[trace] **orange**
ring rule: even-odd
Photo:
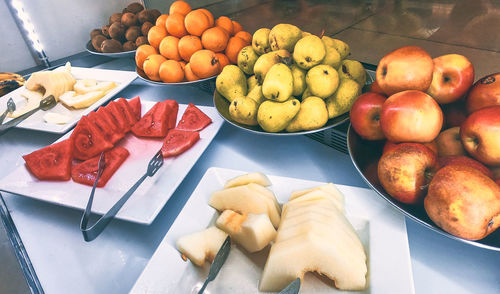
[[[159,51],[161,55],[168,59],[176,60],[177,61],[181,60],[181,58],[179,54],[178,47],[179,39],[173,36],[166,36],[161,42],[159,47]]]
[[[185,78],[189,81],[193,81],[201,79],[193,73],[190,66],[190,63],[187,63],[185,66],[184,70],[185,74]]]
[[[168,35],[167,31],[165,27],[159,26],[154,26],[149,30],[148,35],[148,41],[150,45],[152,45],[155,49],[159,49],[159,45],[163,38],[167,36]]]
[[[228,42],[225,52],[226,55],[229,59],[231,63],[236,64],[237,62],[237,57],[239,53],[240,50],[244,47],[249,45],[249,43],[238,37],[231,37]]]
[[[209,11],[207,9],[201,8],[202,9],[198,9],[198,10],[203,12],[208,17],[209,21],[210,27],[214,26],[215,23],[214,20],[213,14]]]
[[[224,29],[231,35],[233,30],[233,25],[231,19],[225,16],[221,16],[215,21],[215,25]]]
[[[199,10],[195,10],[190,12],[185,16],[184,24],[187,31],[188,32],[193,35],[197,36],[201,36],[204,31],[210,27],[210,23],[208,18],[206,14],[203,12]]]
[[[211,50],[215,52],[222,52],[226,48],[229,37],[226,31],[219,27],[213,27],[208,29],[202,34],[201,41],[204,48]]]
[[[233,26],[232,35],[234,35],[239,32],[242,31],[242,28],[241,24],[235,21],[232,21]]]
[[[193,9],[191,7],[187,2],[183,1],[176,1],[172,3],[169,10],[169,14],[177,13],[181,14],[185,16],[186,15]]]
[[[138,68],[142,70],[143,68],[144,61],[145,61],[147,57],[153,54],[158,54],[157,50],[152,46],[147,44],[146,44],[139,46],[136,51],[135,58],[136,64]]]
[[[188,35],[181,38],[178,44],[178,50],[181,58],[186,61],[189,62],[190,58],[191,58],[192,54],[199,50],[203,49],[201,41],[197,36]]]
[[[219,61],[220,71],[220,73],[225,66],[230,64],[230,62],[228,58],[225,54],[221,53],[216,53],[216,56]]]
[[[161,26],[165,27],[166,21],[168,17],[168,15],[167,14],[163,14],[159,16],[156,20],[156,21],[155,25],[160,26]]]
[[[143,67],[143,69],[146,75],[152,80],[157,81],[161,81],[159,73],[160,65],[165,61],[166,61],[165,57],[159,54],[153,54],[148,56],[144,62]]]
[[[184,71],[186,64],[186,62],[181,60],[182,61],[178,61],[178,62],[183,70]]]
[[[253,38],[251,34],[245,31],[240,31],[234,35],[236,36],[234,37],[238,37],[242,39],[248,43],[251,44]]]
[[[188,34],[185,27],[184,22],[185,16],[181,14],[177,13],[172,13],[174,14],[170,14],[166,21],[166,28],[169,34],[179,38],[183,37],[183,36]]]
[[[195,75],[201,78],[207,78],[215,75],[219,73],[219,62],[214,52],[210,50],[199,50],[192,55],[189,63],[191,69]]]
[[[159,76],[163,82],[168,83],[175,83],[180,82],[184,80],[184,71],[181,66],[180,63],[174,60],[167,60],[162,63],[161,64],[159,68]]]

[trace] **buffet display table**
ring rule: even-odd
[[[90,244],[84,241],[78,228],[82,212],[76,210],[2,192],[2,197],[11,219],[3,215],[13,239],[15,226],[19,237],[17,251],[22,255],[24,249],[26,254],[22,260],[32,292],[60,293],[126,293],[130,290],[202,177],[210,166],[250,171],[260,171],[266,174],[305,179],[367,188],[348,156],[305,136],[262,136],[243,131],[225,123],[218,134],[163,208],[154,222],[148,226],[114,220],[102,235]],[[480,248],[452,240],[427,229],[406,217],[406,223],[415,293],[496,293],[500,292],[499,252]],[[4,177],[18,165],[23,163],[22,155],[49,144],[58,139],[58,135],[16,129],[0,137],[0,159],[2,166],[0,177]],[[115,97],[131,98],[138,95],[145,101],[158,101],[168,98],[181,102],[212,106],[212,94],[191,86],[153,86],[137,79]],[[135,66],[133,59],[118,59],[99,64],[96,68],[134,71]],[[386,283],[391,284],[391,272],[386,272]],[[382,202],[386,201],[373,193]]]

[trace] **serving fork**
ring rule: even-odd
[[[14,112],[16,110],[16,106],[12,98],[9,98],[7,102],[7,108],[4,112],[0,117],[0,125],[2,124],[6,116],[10,113]]]

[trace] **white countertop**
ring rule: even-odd
[[[84,241],[79,230],[79,224],[82,212],[6,193],[2,194],[45,293],[127,293],[134,284],[158,245],[207,169],[214,166],[241,170],[260,171],[268,174],[363,187],[367,187],[351,162],[349,156],[304,136],[279,137],[261,136],[242,131],[228,124],[224,124],[218,134],[167,203],[153,224],[147,226],[114,220],[101,236],[89,243]],[[500,252],[479,248],[453,240],[429,230],[407,218],[406,222],[415,288],[416,293],[500,293]],[[0,177],[7,175],[18,164],[22,164],[22,155],[52,143],[59,136],[24,130],[14,130],[0,137]],[[118,95],[130,98],[140,94],[141,99],[155,101],[167,98],[175,99],[182,103],[192,102],[196,104],[212,105],[212,95],[193,87],[161,86],[151,86],[137,80]],[[131,70],[131,60],[118,60],[99,67]],[[391,283],[391,273],[387,272],[387,283]]]

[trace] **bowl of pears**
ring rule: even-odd
[[[276,135],[301,135],[321,131],[346,122],[349,118],[349,111],[352,104],[362,92],[369,76],[360,62],[347,58],[350,53],[349,45],[342,41],[323,35],[319,36],[303,31],[293,24],[278,24],[271,29],[267,28],[258,29],[253,35],[252,44],[239,50],[237,65],[226,65],[217,78],[214,96],[214,104],[220,115],[231,124],[248,131],[261,134]]]

